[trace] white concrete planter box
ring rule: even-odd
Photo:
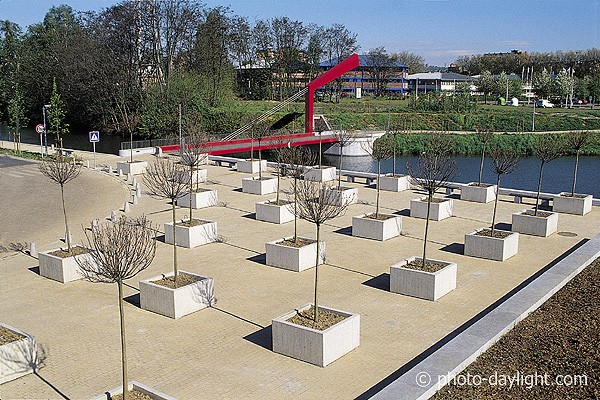
[[[558,213],[550,213],[546,211],[539,211],[541,212],[551,214],[547,217],[537,216],[523,214],[526,210],[512,214],[512,231],[528,235],[546,237],[557,231],[558,221]]]
[[[294,203],[291,203],[283,205],[279,205],[275,204],[276,199],[272,199],[272,200],[260,202],[255,203],[256,217],[257,220],[279,224],[287,223],[294,220],[294,215],[289,209],[293,209]]]
[[[24,332],[5,324],[0,323],[1,326],[24,337],[20,339],[0,346],[0,384],[13,380],[28,374],[32,373],[37,365],[37,350],[36,339],[32,336]]]
[[[477,235],[478,232],[486,228],[481,228],[465,235],[464,255],[469,256],[499,261],[504,261],[518,253],[518,247],[519,233],[515,232],[496,230],[494,231],[507,233],[510,235],[504,238],[499,238]]]
[[[382,241],[399,236],[402,230],[402,217],[397,215],[383,214],[379,213],[379,216],[388,217],[384,220],[380,220],[371,218],[366,218],[366,216],[375,214],[374,213],[357,216],[353,216],[352,221],[352,235],[358,237]]]
[[[412,257],[390,267],[390,291],[396,293],[407,295],[423,299],[435,301],[456,288],[457,264],[452,262],[446,262],[428,259],[429,262],[444,264],[446,266],[434,273],[402,267],[414,260],[422,260],[418,257]]]
[[[147,161],[135,161],[131,162],[117,162],[117,173],[120,169],[124,175],[131,173],[131,175],[136,175],[144,173],[148,165]]]
[[[316,240],[301,238],[312,242],[302,247],[295,247],[279,244],[283,240],[293,240],[293,237],[288,237],[266,243],[266,265],[293,271],[300,272],[315,267],[317,255],[317,244]],[[319,257],[319,266],[325,262],[325,242],[320,240]]]
[[[271,177],[263,177],[263,179],[255,178],[242,178],[242,189],[243,193],[246,193],[260,195],[268,194],[276,192],[278,187],[277,184],[277,178]]]
[[[460,199],[462,200],[481,203],[486,203],[490,202],[494,200],[496,196],[496,185],[482,186],[476,186],[478,182],[470,182],[470,183],[461,187],[461,195]]]
[[[320,306],[319,309],[328,310],[346,316],[346,318],[334,325],[322,331],[313,329],[286,321],[297,313],[295,311],[291,311],[272,320],[272,346],[274,352],[316,365],[324,367],[341,357],[360,345],[360,315]],[[298,312],[311,308],[311,303],[299,308]]]
[[[192,184],[201,183],[203,183],[207,181],[207,176],[208,174],[207,169],[201,168],[194,168],[192,172],[190,173],[189,169],[189,165],[185,170],[186,171],[185,176],[187,178],[191,177]]]
[[[200,190],[200,191],[192,193],[191,200],[193,209],[199,209],[218,205],[218,199],[217,190]],[[181,207],[190,207],[190,195],[191,194],[187,193],[181,197],[177,198],[177,205]]]
[[[179,271],[180,274],[183,273],[197,277],[199,279],[197,282],[175,289],[152,283],[165,277],[171,277],[175,274],[171,272],[163,275],[159,275],[139,282],[140,298],[140,307],[145,310],[151,311],[161,315],[176,319],[210,306],[214,303],[214,295],[213,278],[205,277],[186,271]]]
[[[307,170],[304,174],[304,179],[307,180],[321,182],[331,181],[336,179],[336,167],[323,167],[319,168],[315,167]]]
[[[149,397],[154,400],[175,400],[175,398],[153,389],[136,381],[128,381],[128,387],[129,391],[135,390],[145,394]],[[91,400],[109,400],[114,396],[122,394],[123,390],[122,386],[118,386],[118,387],[111,390],[95,397]]]
[[[79,259],[87,259],[92,260],[91,256],[89,253],[63,258],[49,254],[60,249],[53,249],[53,250],[38,253],[39,268],[39,272],[41,276],[58,281],[62,283],[66,283],[71,281],[83,279],[84,276],[76,260]]]
[[[267,160],[253,160],[254,161],[248,160],[239,160],[236,164],[238,172],[253,174],[259,174],[259,165],[260,167],[260,171],[265,172],[267,171]]]
[[[399,192],[410,189],[410,176],[406,175],[395,176],[388,175],[379,177],[377,184],[381,190]]]
[[[453,199],[442,199],[443,201],[438,203],[434,202],[431,203],[430,214],[430,220],[439,221],[447,218],[453,216]],[[417,218],[426,219],[427,215],[427,195],[418,199],[414,199],[410,201],[410,216]]]
[[[592,210],[592,203],[593,195],[580,195],[576,194],[576,197],[571,197],[569,192],[562,192],[558,196],[553,197],[553,211],[555,212],[579,215],[584,215]],[[586,196],[584,197],[577,197],[579,196]]]
[[[176,245],[187,248],[192,248],[217,241],[217,221],[200,220],[206,223],[190,227],[180,225],[176,225]],[[173,236],[173,222],[164,224],[165,232],[165,242],[172,245],[174,241]]]
[[[320,196],[325,196],[325,202],[328,204],[332,204],[341,206],[345,204],[349,205],[358,203],[358,188],[346,187],[342,187],[340,188],[336,187],[324,187],[320,189]]]

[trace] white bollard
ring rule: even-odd
[[[132,174],[130,173],[132,172],[128,172],[127,177],[127,182],[131,182],[133,178]]]
[[[86,166],[89,170],[90,166],[89,160],[86,160]]]
[[[112,222],[117,222],[117,212],[116,210],[112,210],[111,213],[111,218],[110,218]]]
[[[142,195],[141,186],[140,188],[139,184],[136,190],[136,195],[139,199]]]
[[[138,205],[138,198],[137,194],[134,194],[133,197],[133,205]]]
[[[36,246],[35,242],[31,242],[29,248],[29,255],[33,257],[37,257],[38,255]]]
[[[91,227],[92,231],[96,231],[97,230],[99,226],[99,222],[98,219],[93,219],[91,222]]]
[[[121,177],[123,176],[123,172],[122,169],[119,169],[118,172],[118,176]]]
[[[130,207],[129,202],[125,202],[124,204],[124,208],[123,209],[124,213],[129,213],[130,211]]]
[[[111,174],[113,174],[114,171],[113,170],[112,165],[109,165],[108,169],[108,173]]]
[[[137,186],[137,182],[138,184],[136,177],[133,177],[132,181],[132,185],[135,189]]]

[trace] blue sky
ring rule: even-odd
[[[326,26],[340,22],[357,34],[362,53],[383,45],[388,52],[409,51],[423,56],[428,64],[441,66],[454,62],[458,56],[491,52],[503,52],[515,49],[531,51],[583,50],[600,46],[600,0],[215,0],[205,0],[209,6],[229,6],[235,14],[248,17],[251,21],[279,16],[286,16],[308,24],[312,22]],[[42,21],[45,14],[52,5],[67,4],[77,10],[97,10],[119,2],[115,0],[0,0],[0,19],[8,19],[23,26]]]

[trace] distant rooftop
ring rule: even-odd
[[[434,80],[453,81],[451,80],[460,81],[471,81],[475,79],[466,75],[450,72],[429,72],[427,73],[419,73],[408,75],[407,79],[411,80],[413,79],[430,80]]]
[[[332,67],[340,63],[340,62],[344,60],[337,57],[335,58],[321,62],[319,66],[326,68]],[[372,58],[368,55],[364,54],[359,56],[360,65],[363,67],[371,65],[370,58]],[[395,61],[393,61],[391,65],[397,68],[407,68],[407,66],[402,63]]]

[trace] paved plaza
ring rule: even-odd
[[[454,194],[454,217],[430,224],[428,258],[458,263],[457,289],[435,302],[389,293],[389,266],[414,255],[421,255],[425,220],[408,217],[409,201],[423,194],[413,190],[398,193],[381,192],[381,212],[403,214],[403,235],[383,242],[351,237],[352,216],[374,211],[376,190],[361,183],[345,184],[359,189],[359,204],[351,205],[345,214],[322,226],[322,237],[327,243],[327,263],[319,269],[320,305],[357,313],[361,316],[361,345],[324,369],[271,352],[271,319],[312,301],[314,269],[298,273],[265,266],[265,242],[293,234],[293,223],[278,225],[254,220],[254,203],[275,197],[271,195],[258,196],[241,192],[241,178],[250,176],[226,167],[209,165],[207,187],[218,191],[220,206],[194,211],[194,217],[217,221],[221,241],[192,249],[178,248],[180,269],[215,278],[216,305],[176,320],[139,309],[138,281],[172,270],[172,248],[159,236],[156,258],[149,268],[127,283],[125,313],[128,351],[129,377],[179,399],[354,398],[362,394],[584,239],[595,237],[599,230],[600,212],[597,206],[586,216],[560,214],[558,232],[546,238],[520,235],[518,254],[503,263],[463,256],[464,234],[490,224],[494,203],[483,204],[460,201]],[[120,349],[116,285],[79,281],[62,284],[37,275],[37,259],[18,252],[0,252],[0,321],[34,335],[46,353],[45,365],[37,373],[0,385],[0,399],[38,398],[88,399],[120,384]],[[0,246],[35,241],[39,252],[59,247],[64,233],[59,187],[40,174],[34,162],[15,163],[0,155]],[[84,243],[84,230],[95,217],[104,220],[114,210],[122,210],[124,202],[132,200],[133,188],[124,177],[84,168],[81,177],[66,186],[67,208],[74,241]],[[170,221],[170,203],[144,194],[128,215],[146,215],[164,232],[163,224]],[[512,214],[532,204],[514,204],[511,197],[500,197],[496,222],[509,226]],[[124,158],[101,154],[97,164],[114,166]],[[300,220],[299,234],[314,238],[315,226]],[[186,217],[188,210],[178,208],[178,218]],[[153,163],[154,155],[136,157]],[[91,154],[81,153],[84,158],[91,159]]]

